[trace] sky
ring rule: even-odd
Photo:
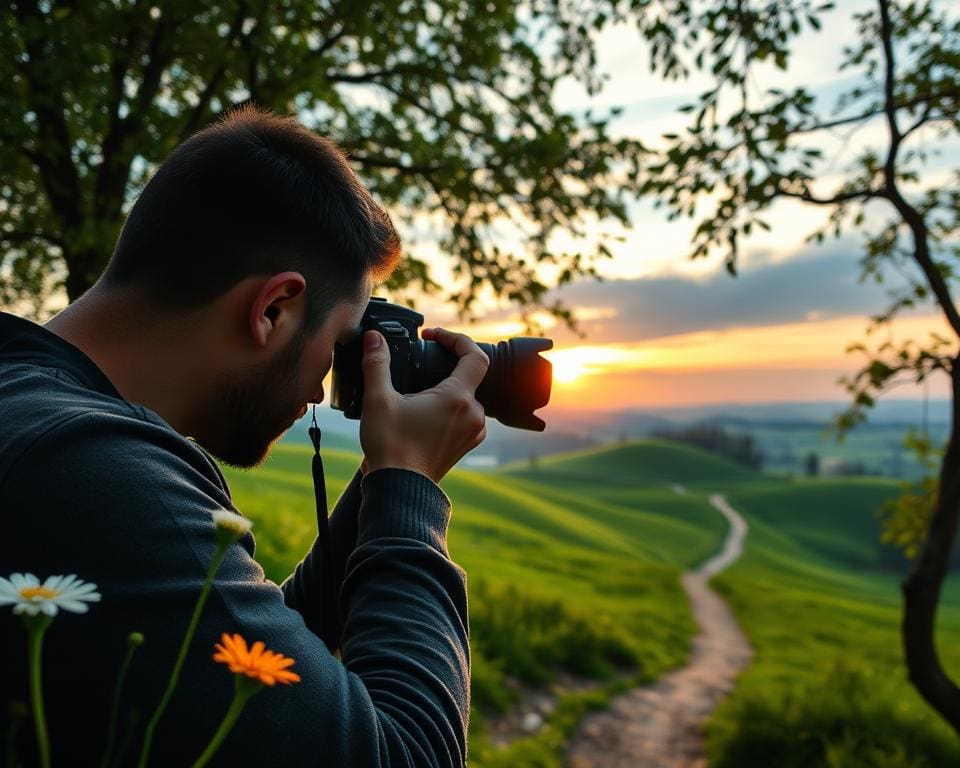
[[[913,312],[889,327],[867,337],[869,319],[889,304],[888,288],[902,284],[903,276],[890,272],[884,285],[859,282],[860,237],[855,233],[816,247],[803,242],[826,218],[825,210],[784,199],[765,217],[773,228],[744,242],[738,278],[729,277],[720,257],[690,261],[686,256],[695,222],[670,222],[646,200],[631,205],[631,228],[614,250],[614,258],[599,265],[604,281],[583,280],[549,293],[547,303],[558,297],[576,310],[585,339],[544,318],[547,335],[555,340],[552,408],[620,409],[720,403],[839,401],[847,397],[838,379],[856,370],[863,357],[845,351],[853,342],[904,338],[927,339],[931,331],[945,333],[946,326],[931,306]],[[611,125],[613,136],[629,136],[653,145],[663,132],[682,128],[687,118],[676,110],[703,90],[707,81],[697,76],[686,82],[664,82],[649,75],[644,47],[635,31],[622,25],[605,31],[598,41],[599,68],[610,77],[600,94],[592,98],[572,79],[562,83],[555,96],[556,106],[574,113],[620,105],[625,110]],[[807,86],[829,107],[852,80],[837,71],[842,47],[855,39],[850,14],[865,3],[847,0],[827,17],[820,34],[805,33],[798,41],[790,70],[785,74],[771,68],[755,73],[755,88]],[[853,151],[883,145],[884,125],[879,119],[852,133],[848,126],[818,139],[826,157],[824,193],[840,178]],[[427,324],[453,326],[484,342],[525,334],[516,309],[489,303],[475,324],[463,325],[426,301],[420,308],[428,313]],[[960,166],[960,142],[939,143],[930,131],[915,134],[917,145],[943,150],[926,177],[937,183],[949,180],[945,168]],[[921,389],[907,385],[891,392],[890,397],[922,397]],[[930,382],[930,396],[946,395],[946,381]],[[440,253],[430,259],[442,280],[447,268]],[[885,202],[872,204],[868,220],[878,221]]]

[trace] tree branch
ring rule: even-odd
[[[932,106],[927,108],[922,115],[908,128],[903,132],[902,137],[904,139],[911,134],[924,125],[930,123],[942,121],[953,121],[957,119],[957,115],[951,115],[946,113],[938,114],[932,114]]]
[[[123,182],[120,182],[112,160],[121,150],[127,133],[126,117],[120,115],[120,105],[124,96],[124,83],[129,66],[141,35],[143,19],[137,16],[137,8],[131,14],[131,22],[124,39],[124,43],[113,60],[111,68],[112,87],[108,106],[109,126],[102,141],[101,154],[104,159],[97,172],[94,196],[93,209],[98,215],[105,211],[108,199],[120,183],[124,184],[128,174],[129,164],[125,169]]]
[[[37,150],[23,149],[37,167],[51,206],[61,226],[66,229],[78,228],[82,223],[80,177],[69,151],[72,144],[65,116],[66,112],[62,89],[51,83],[39,79],[40,68],[30,64],[21,67],[27,86],[26,96],[37,117]],[[40,17],[35,5],[25,2],[17,2],[16,7],[17,20],[22,25]],[[23,40],[32,63],[44,57],[41,40],[34,36]]]
[[[807,191],[801,192],[795,192],[782,188],[778,188],[776,194],[781,196],[799,199],[808,203],[820,205],[837,205],[857,199],[867,200],[873,198],[878,198],[887,197],[885,190],[862,189],[838,194],[828,198],[816,197]]]
[[[135,14],[131,14],[131,23],[124,38],[124,43],[114,57],[111,66],[111,80],[112,88],[110,101],[107,106],[110,117],[110,126],[104,140],[104,145],[110,142],[110,138],[118,132],[122,120],[119,115],[119,107],[124,94],[124,83],[133,52],[141,35],[141,26]]]
[[[885,100],[884,110],[890,136],[890,145],[884,168],[885,187],[892,202],[911,230],[914,240],[914,257],[924,274],[954,333],[960,338],[960,316],[950,294],[948,284],[929,254],[928,230],[921,214],[904,199],[897,185],[896,172],[896,163],[898,151],[904,136],[900,131],[897,122],[897,106],[894,101],[895,67],[891,20],[889,14],[888,0],[879,0],[881,19],[881,35],[885,60],[885,80],[884,84]]]
[[[348,30],[348,25],[346,21],[342,21],[338,29],[325,37],[322,43],[315,49],[309,51],[309,55],[303,56],[298,65],[295,65],[294,72],[290,79],[296,81],[301,77],[300,73],[313,67],[318,59],[319,59],[346,35]],[[330,16],[333,17],[337,15],[337,11],[335,8]]]
[[[349,159],[356,162],[365,167],[390,169],[399,171],[403,173],[424,175],[429,176],[439,171],[449,170],[452,166],[439,164],[427,165],[405,164],[382,155],[368,155],[348,153]]]
[[[143,122],[147,111],[154,101],[162,80],[162,75],[170,61],[169,40],[178,23],[176,19],[162,15],[155,28],[147,50],[148,61],[142,75],[136,98],[136,102],[124,120],[124,131],[129,134],[138,131]]]
[[[831,121],[803,126],[799,126],[791,130],[791,134],[807,133],[830,129],[862,121],[871,117],[886,115],[886,106],[878,106],[859,114],[842,118]],[[894,105],[895,111],[909,109],[925,104],[928,108],[932,107],[931,102],[936,102],[942,99],[960,99],[960,88],[952,88],[944,91],[916,96],[912,98],[898,103]]]
[[[232,49],[239,39],[243,46],[243,40],[250,36],[242,34],[243,24],[247,14],[248,4],[243,2],[238,5],[236,14],[227,39],[220,62],[215,71],[209,77],[205,86],[179,135],[178,143],[182,143],[201,127],[208,110],[214,93],[221,83],[226,72],[228,60]]]
[[[376,69],[371,69],[355,74],[351,74],[341,71],[333,70],[326,72],[326,79],[332,82],[338,82],[354,84],[374,83],[379,84],[383,79],[397,75],[411,75],[432,76],[436,73],[422,65],[408,62],[400,62],[392,66]]]
[[[316,50],[311,52],[311,56],[315,58],[320,57],[329,50],[346,34],[347,28],[346,23],[342,23],[341,28],[325,39],[323,43]]]
[[[105,221],[119,216],[134,154],[128,146],[128,139],[140,132],[144,124],[147,112],[159,91],[163,73],[170,61],[169,40],[178,23],[176,19],[163,16],[158,21],[149,42],[147,53],[148,59],[141,78],[135,102],[123,118],[116,117],[109,134],[105,137],[102,150],[103,160],[98,171],[93,203],[95,215]]]

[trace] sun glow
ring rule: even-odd
[[[573,384],[584,377],[603,373],[609,370],[618,368],[622,363],[622,352],[614,346],[585,346],[559,349],[544,353],[543,356],[549,360],[553,366],[553,381],[558,384]]]

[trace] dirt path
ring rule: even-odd
[[[609,709],[587,717],[572,738],[568,752],[568,768],[702,768],[707,765],[703,753],[701,726],[720,700],[732,690],[736,676],[750,662],[752,651],[730,611],[720,597],[708,587],[709,578],[727,567],[740,556],[748,528],[742,517],[719,495],[713,495],[709,502],[730,522],[730,530],[721,552],[697,569],[683,574],[682,583],[688,595],[695,620],[700,630],[693,641],[689,665],[668,674],[653,684],[635,689],[616,698]]]

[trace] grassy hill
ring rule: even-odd
[[[949,732],[930,715],[903,679],[897,631],[899,604],[895,575],[878,569],[886,562],[872,509],[898,489],[887,481],[869,479],[778,481],[697,449],[658,441],[643,441],[518,464],[493,473],[451,472],[442,485],[455,504],[449,550],[469,574],[474,667],[471,766],[529,768],[561,765],[564,737],[587,706],[603,703],[603,695],[572,696],[559,707],[546,729],[502,752],[491,748],[483,733],[484,716],[509,706],[519,681],[534,685],[551,679],[559,667],[603,679],[613,668],[631,668],[636,680],[652,679],[685,661],[693,628],[678,574],[714,553],[726,532],[726,522],[706,503],[710,492],[723,491],[752,525],[744,558],[718,581],[757,652],[756,661],[710,724],[709,744],[714,766],[874,765],[931,766],[960,761],[960,754]],[[271,579],[284,579],[310,545],[315,534],[309,448],[281,444],[265,466],[251,473],[227,472],[238,506],[256,522],[257,556]],[[357,466],[360,457],[345,451],[324,452],[331,506]],[[960,638],[960,603],[951,600],[943,612],[943,630],[949,638]]]
[[[664,450],[663,462],[678,460],[694,468],[700,462],[718,476],[722,462],[695,449],[630,447],[617,452],[592,451],[556,462],[562,472],[502,473],[451,472],[441,485],[455,504],[449,542],[452,557],[466,570],[470,582],[473,671],[472,765],[557,765],[563,740],[525,747],[525,758],[485,750],[483,714],[505,709],[516,696],[516,680],[528,684],[546,683],[559,668],[604,680],[615,669],[631,669],[635,681],[653,679],[685,661],[694,627],[678,578],[683,569],[708,556],[721,544],[726,524],[703,500],[678,494],[666,483],[641,485],[625,476],[617,488],[596,472],[611,465],[637,471]],[[255,521],[256,557],[269,577],[280,582],[310,547],[316,532],[308,447],[280,444],[264,466],[248,473],[224,467],[238,507]],[[360,461],[357,455],[331,449],[324,452],[329,504],[333,504]],[[552,736],[573,724],[581,703],[561,710]],[[579,472],[579,493],[559,482],[569,472]],[[734,465],[728,466],[734,477],[741,477]]]
[[[940,766],[960,764],[960,749],[952,732],[935,717],[907,682],[899,638],[901,602],[896,573],[883,569],[884,555],[878,541],[877,504],[897,492],[897,485],[882,479],[861,478],[727,487],[727,499],[749,520],[750,532],[744,557],[714,582],[729,602],[757,653],[754,663],[739,680],[736,689],[714,714],[707,735],[712,768],[762,764],[787,768],[806,766]],[[947,666],[960,673],[960,608],[955,585],[950,585],[939,615]]]
[[[761,474],[737,464],[719,455],[688,446],[661,440],[650,439],[548,457],[539,461],[535,467],[530,467],[528,462],[504,467],[501,471],[512,476],[527,476],[548,477],[566,487],[574,487],[578,490],[583,486],[610,485],[617,487],[634,488],[639,485],[690,484],[706,484],[720,482],[740,482],[761,479]]]
[[[883,502],[898,493],[899,485],[897,481],[878,478],[846,478],[848,479],[796,480],[791,483],[778,482],[734,490],[739,510],[755,520],[774,526],[783,536],[782,547],[796,547],[830,561],[832,565],[844,569],[881,569],[900,561],[889,556],[889,548],[881,545],[881,530],[876,510]]]

